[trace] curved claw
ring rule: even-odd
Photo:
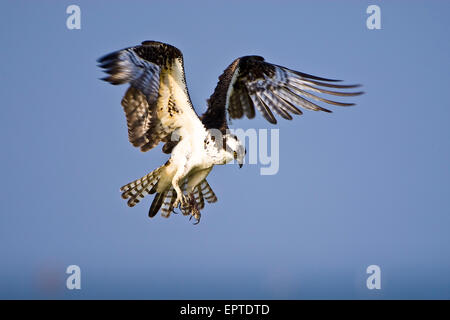
[[[199,224],[200,220],[199,218],[195,223],[192,224],[195,225]]]
[[[182,208],[190,204],[190,199],[187,195],[183,194],[180,195],[182,196],[176,198],[175,202],[173,204],[173,209],[178,208]],[[175,211],[174,212],[177,214]]]
[[[201,215],[193,193],[192,195],[192,193],[188,196],[185,197],[188,199],[187,203],[186,203],[191,213],[190,216],[189,220],[190,222],[193,217],[196,219],[196,222],[193,224],[196,225],[200,222],[200,219]]]
[[[193,217],[196,219],[196,220],[197,221],[192,224],[195,225],[199,224],[201,216],[201,215],[198,211],[197,213],[190,216],[189,220],[190,222]]]

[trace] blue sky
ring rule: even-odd
[[[450,126],[448,14],[450,2],[442,1],[158,1],[3,1],[0,16],[2,113],[0,131],[2,150],[0,195],[0,298],[86,298],[213,299],[217,298],[282,299],[336,298],[341,299],[450,298],[450,197],[449,144]],[[351,108],[333,107],[333,114],[308,112],[292,121],[280,121],[280,169],[277,175],[260,176],[260,165],[216,167],[208,178],[220,201],[205,208],[200,225],[194,226],[183,216],[147,218],[151,197],[130,209],[120,196],[119,187],[159,166],[168,158],[157,149],[143,154],[127,141],[126,124],[120,102],[126,87],[113,87],[97,79],[102,76],[95,59],[107,53],[147,40],[156,40],[172,43],[183,51],[190,95],[198,113],[202,113],[223,69],[238,56],[258,53],[273,63],[320,76],[343,79],[350,83],[363,83],[366,94],[353,100],[359,105]],[[72,291],[65,289],[66,267],[79,264],[82,274],[82,290]],[[382,290],[366,289],[366,268],[373,264],[381,266]],[[66,29],[66,8],[73,3],[81,7],[81,30]],[[381,30],[366,29],[366,7],[377,3],[381,9]],[[273,128],[259,116],[254,120],[233,121],[233,128]]]

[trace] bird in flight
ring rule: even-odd
[[[206,179],[215,165],[223,165],[234,160],[242,167],[245,155],[244,144],[234,135],[229,132],[227,119],[255,118],[255,107],[266,120],[273,124],[277,123],[274,113],[287,120],[293,119],[292,115],[299,115],[303,113],[299,108],[317,111],[332,112],[311,101],[315,100],[336,106],[350,106],[355,104],[333,101],[316,95],[356,96],[363,92],[349,92],[345,89],[358,87],[360,85],[346,85],[338,84],[339,80],[327,79],[296,71],[266,61],[261,56],[246,56],[238,58],[231,63],[222,74],[213,93],[207,101],[207,111],[199,117],[194,109],[187,90],[183,57],[180,50],[171,45],[155,41],[145,41],[140,45],[127,48],[109,54],[98,59],[99,65],[109,75],[102,79],[114,85],[130,84],[121,102],[127,119],[129,141],[134,146],[145,152],[163,142],[162,152],[170,154],[169,160],[163,165],[141,178],[127,184],[121,188],[123,198],[128,200],[127,205],[133,208],[146,194],[156,194],[149,210],[149,216],[154,217],[160,210],[163,217],[168,217],[178,207],[182,213],[199,222],[205,202],[212,203],[218,201],[216,196]]]

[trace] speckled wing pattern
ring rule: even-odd
[[[320,96],[320,94],[350,97],[362,94],[362,92],[346,92],[344,89],[355,88],[360,85],[347,85],[337,84],[338,80],[323,78],[292,70],[285,67],[269,63],[259,56],[246,56],[237,59],[228,67],[220,77],[215,91],[209,100],[209,108],[204,117],[206,123],[210,120],[207,115],[221,115],[220,109],[226,110],[230,119],[238,119],[245,116],[250,119],[255,118],[255,108],[261,113],[266,120],[273,124],[277,123],[274,113],[284,119],[291,120],[293,114],[299,115],[303,113],[299,108],[310,109],[308,110],[332,112],[310,100],[315,100],[337,106],[352,106],[354,103],[337,102]],[[326,88],[334,88],[341,91],[330,90]]]
[[[170,97],[166,99],[161,99],[163,72],[170,73],[174,66],[174,62],[177,58],[183,66],[182,54],[177,48],[163,43],[152,41],[145,41],[141,45],[124,49],[109,54],[99,59],[100,66],[109,75],[102,79],[115,85],[129,83],[130,85],[122,100],[122,104],[127,121],[129,140],[133,146],[138,147],[144,152],[150,150],[161,142],[169,142],[163,148],[163,152],[170,153],[175,144],[170,141],[170,134],[179,126],[178,119],[172,116],[180,111],[184,107],[173,98],[170,92],[165,93]],[[180,74],[184,76],[184,71]],[[180,81],[185,84],[185,80]]]

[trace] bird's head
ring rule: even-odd
[[[244,146],[239,139],[235,135],[231,134],[226,134],[224,138],[224,145],[227,161],[228,162],[233,161],[231,160],[236,160],[239,165],[240,169],[243,166],[244,160],[246,154],[246,150]]]

